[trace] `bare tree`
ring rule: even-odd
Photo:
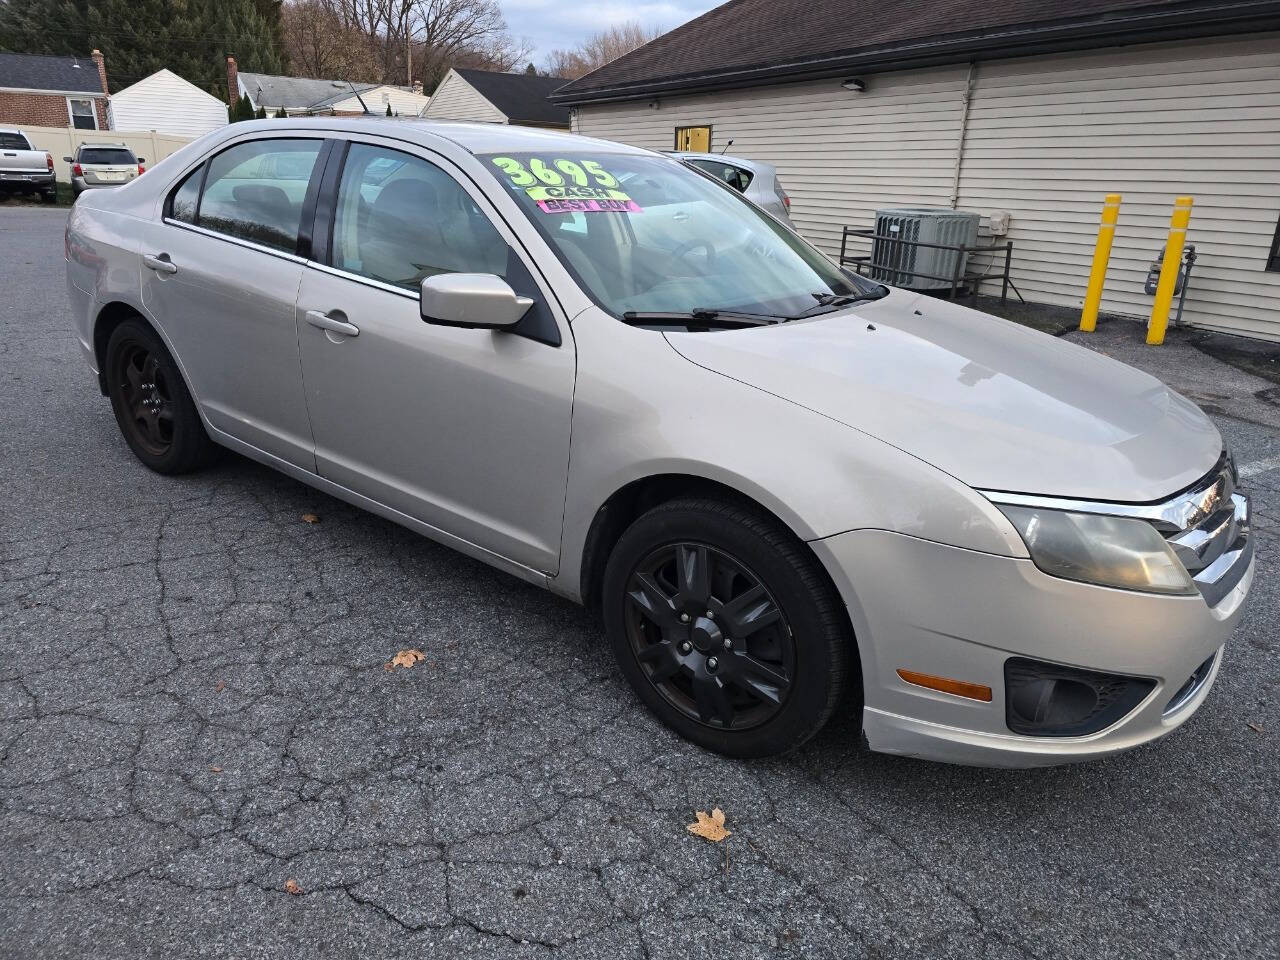
[[[576,48],[554,50],[544,59],[544,70],[548,75],[565,77],[572,79],[585,75],[655,39],[665,32],[660,26],[646,27],[636,21],[627,21],[591,35]]]
[[[298,72],[323,78],[336,75],[372,82],[407,84],[413,79],[422,79],[427,90],[433,89],[451,66],[459,64],[507,71],[529,58],[530,44],[511,38],[496,0],[294,0],[284,6],[286,44]]]

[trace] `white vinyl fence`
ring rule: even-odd
[[[57,178],[60,182],[69,184],[71,179],[70,166],[63,160],[63,156],[73,156],[76,148],[83,143],[124,143],[137,155],[146,159],[148,166],[165,158],[190,142],[192,138],[187,138],[151,132],[134,132],[110,130],[85,130],[60,127],[17,126],[26,135],[35,149],[49,151],[53,156]]]

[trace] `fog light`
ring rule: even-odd
[[[1013,732],[1033,736],[1082,736],[1098,732],[1119,720],[1140,704],[1155,686],[1155,681],[1147,678],[1100,673],[1022,658],[1012,658],[1005,662],[1006,699],[1006,723]]]

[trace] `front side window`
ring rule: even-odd
[[[120,165],[133,165],[138,162],[135,156],[130,150],[121,148],[82,147],[79,154],[79,162],[83,164]]]
[[[72,126],[76,129],[87,129],[92,130],[97,129],[97,122],[96,113],[92,99],[68,98],[68,107]]]
[[[208,161],[209,168],[198,209],[197,223],[205,228],[287,252],[295,252],[305,194],[322,145],[319,139],[269,139],[244,142],[219,153]],[[175,194],[175,217],[178,198]]]
[[[658,156],[567,151],[552,155],[513,153],[480,157],[485,165],[596,302],[619,317],[628,312],[736,311],[782,317],[808,315],[834,297],[873,295],[883,288],[844,272],[798,236],[733,191],[723,189],[676,160]]]
[[[386,283],[416,289],[424,278],[438,274],[461,272],[506,275],[509,247],[485,214],[454,179],[438,167],[418,157],[379,146],[355,143],[349,149],[339,186],[333,236],[332,266]]]

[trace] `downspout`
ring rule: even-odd
[[[954,168],[953,183],[950,199],[950,205],[953,209],[957,208],[960,186],[963,160],[967,136],[967,123],[977,67],[976,61],[969,61],[962,99],[960,125],[956,147]]]

